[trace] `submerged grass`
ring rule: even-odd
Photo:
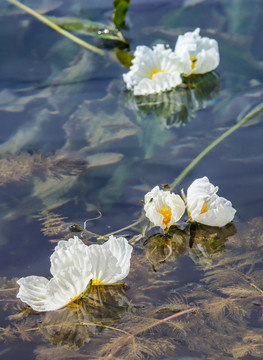
[[[263,353],[263,334],[259,326],[252,326],[251,320],[262,323],[262,271],[256,267],[248,274],[249,265],[262,261],[262,239],[263,219],[255,219],[250,223],[240,228],[240,232],[229,239],[229,243],[237,251],[244,248],[246,256],[244,264],[244,253],[235,256],[230,252],[214,254],[214,262],[207,268],[202,268],[202,275],[199,283],[192,283],[180,289],[174,288],[181,295],[172,299],[162,299],[161,305],[146,308],[133,304],[126,294],[126,289],[106,289],[89,293],[81,305],[75,308],[65,308],[55,312],[36,315],[25,313],[20,304],[9,303],[9,298],[15,291],[12,286],[16,280],[9,281],[0,277],[0,284],[4,294],[1,295],[12,310],[21,313],[8,317],[13,322],[5,328],[0,326],[0,340],[11,341],[20,338],[26,341],[36,341],[41,336],[53,344],[47,346],[39,359],[54,360],[73,358],[108,359],[160,359],[167,355],[175,356],[185,348],[202,353],[204,358],[222,359],[223,354],[236,359],[242,358],[248,354],[257,356]],[[141,275],[143,270],[150,279],[148,283],[143,280],[132,296],[137,304],[143,305],[143,300],[147,294],[149,285],[154,286],[153,279],[157,274],[146,268],[139,258],[134,265]],[[171,285],[164,282],[158,284],[158,291],[169,291]],[[173,265],[169,271],[174,272]]]

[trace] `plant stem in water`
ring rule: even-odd
[[[240,121],[225,132],[202,151],[181,173],[173,182],[170,186],[171,189],[175,188],[184,178],[204,156],[210,152],[213,148],[227,137],[244,124],[263,110],[263,106],[261,103],[261,105],[251,112]]]
[[[104,52],[103,50],[96,47],[77,37],[53,23],[53,22],[29,7],[21,3],[17,0],[8,0],[9,2],[18,7],[22,9],[26,12],[33,16],[54,30],[81,46],[85,48],[101,55],[103,56]]]

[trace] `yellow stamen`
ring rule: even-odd
[[[79,304],[75,302],[81,298],[81,296],[77,296],[75,297],[70,299],[70,301],[67,305],[67,306],[74,307],[78,307],[79,305]]]
[[[157,74],[159,72],[164,72],[163,68],[162,70],[158,70],[155,66],[154,70],[151,70],[149,78],[150,79],[152,80],[154,74]]]
[[[202,206],[201,210],[200,215],[208,211],[209,209],[207,206],[207,202],[204,202],[206,203]]]
[[[163,207],[163,208],[158,210],[159,213],[163,215],[163,224],[167,227],[171,220],[172,212],[171,213],[171,208],[166,208],[164,204]]]
[[[99,280],[92,280],[92,286],[100,286],[104,284]]]
[[[197,59],[196,56],[190,56],[190,60],[192,61],[191,68],[193,70],[195,68]]]

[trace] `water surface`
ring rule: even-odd
[[[131,1],[123,32],[132,52],[137,45],[152,45],[158,42],[168,43],[173,49],[178,35],[200,26],[202,35],[215,38],[219,44],[221,62],[214,75],[205,78],[201,94],[197,94],[198,106],[186,101],[181,113],[158,107],[141,108],[126,91],[121,75],[128,70],[116,59],[116,44],[109,41],[84,37],[88,41],[107,51],[103,57],[82,49],[21,11],[1,0],[1,30],[0,107],[0,154],[1,158],[0,191],[1,200],[0,241],[1,250],[0,275],[9,279],[31,275],[49,276],[49,257],[56,243],[50,241],[70,237],[69,228],[75,223],[82,227],[85,220],[97,217],[99,208],[102,218],[88,222],[88,230],[103,235],[128,225],[140,216],[144,194],[156,185],[171,183],[204,148],[262,102],[263,61],[261,24],[263,12],[261,0],[243,1]],[[157,252],[151,252],[154,243],[143,244],[145,237],[135,244],[134,254],[125,292],[111,295],[112,312],[102,306],[97,314],[107,325],[137,333],[140,346],[137,355],[124,346],[110,358],[139,358],[170,359],[187,357],[207,359],[253,359],[257,356],[255,351],[237,353],[241,344],[251,344],[261,352],[261,297],[257,294],[236,292],[234,297],[250,296],[254,298],[233,308],[229,304],[217,319],[212,313],[210,322],[202,312],[211,310],[207,304],[216,304],[215,296],[226,298],[228,293],[217,288],[231,287],[238,283],[236,279],[230,284],[228,275],[216,286],[210,282],[209,266],[222,270],[236,269],[246,276],[254,275],[255,283],[260,289],[262,268],[258,259],[261,255],[263,202],[262,181],[263,176],[262,157],[262,114],[260,114],[216,147],[189,173],[175,191],[188,187],[195,178],[206,176],[220,188],[220,195],[230,199],[237,211],[233,226],[221,232],[189,228],[180,239],[175,241],[172,256],[162,262],[166,256],[157,240]],[[84,334],[74,327],[75,315],[60,312],[56,322],[65,316],[72,326],[68,333],[58,330],[63,339],[53,332],[30,332],[30,339],[20,334],[24,328],[37,327],[40,322],[51,324],[48,315],[31,317],[21,320],[14,337],[2,345],[0,355],[6,359],[14,359],[18,355],[23,359],[64,359],[97,358],[111,354],[115,346],[125,340],[117,338],[118,331],[111,333],[101,327]],[[104,0],[91,4],[78,0],[73,3],[69,1],[37,2],[36,8],[49,15],[80,17],[109,24],[111,20],[112,5]],[[202,308],[200,319],[192,313],[179,319],[186,326],[154,327],[141,334],[142,323],[150,319],[160,319],[196,306]],[[12,293],[8,298],[9,309],[1,312],[2,327],[16,325],[6,317],[22,309]],[[60,231],[43,233],[44,220],[59,215],[61,223]],[[123,232],[131,237],[142,232],[142,225]],[[112,336],[113,346],[99,352]],[[159,345],[150,352],[155,338],[161,339]],[[146,237],[158,233],[160,229],[154,228],[147,233]],[[73,343],[75,338],[82,339],[80,349]],[[97,241],[83,234],[88,244]],[[132,315],[141,317],[138,327]],[[253,289],[246,277],[244,281],[249,290]],[[178,304],[169,307],[166,301]],[[214,335],[218,333],[218,341],[214,341]],[[252,340],[255,333],[259,338]],[[3,279],[3,286],[8,287]]]

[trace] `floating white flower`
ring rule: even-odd
[[[183,35],[179,35],[175,48],[175,53],[180,60],[181,66],[181,71],[184,75],[197,74],[202,74],[214,70],[219,64],[219,57],[218,44],[216,40],[205,37],[201,37],[199,34],[200,30],[199,27],[192,32],[188,32]]]
[[[158,44],[152,49],[146,46],[137,46],[132,63],[129,73],[122,75],[128,89],[133,89],[134,95],[147,95],[169,90],[182,83],[182,81],[178,67],[177,55],[170,49],[166,49],[163,44]]]
[[[222,197],[220,197],[216,194],[219,188],[210,183],[208,177],[204,177],[195,180],[189,187],[187,191],[187,208],[190,219],[190,221],[194,221],[200,223],[211,226],[216,226],[221,227],[232,221],[234,217],[236,210],[232,206],[231,202]]]
[[[102,245],[93,245],[87,246],[76,236],[68,241],[60,241],[51,257],[51,272],[54,277],[49,280],[43,277],[37,276],[30,276],[22,278],[17,281],[20,287],[17,297],[27,304],[34,310],[39,312],[56,310],[73,303],[82,297],[87,290],[90,283],[94,286],[99,285],[106,285],[113,284],[124,279],[129,274],[131,252],[133,248],[124,237],[117,238],[112,236]]]
[[[160,190],[158,185],[145,195],[144,204],[145,202],[144,208],[146,215],[149,219],[155,226],[159,226],[163,229],[168,228],[172,225],[175,225],[177,221],[181,218],[185,211],[185,206],[184,202],[180,196],[175,194],[168,191]]]
[[[50,271],[53,276],[59,275],[59,273],[67,268],[72,267],[83,269],[91,270],[91,265],[87,262],[88,252],[89,247],[84,244],[76,235],[72,238],[66,241],[64,240],[59,241],[53,253],[50,258],[51,266]]]
[[[128,275],[130,267],[130,259],[133,248],[124,237],[115,238],[114,236],[110,236],[109,240],[102,245],[89,245],[89,260],[91,265],[92,279],[92,285],[104,285],[113,284],[122,280]]]

